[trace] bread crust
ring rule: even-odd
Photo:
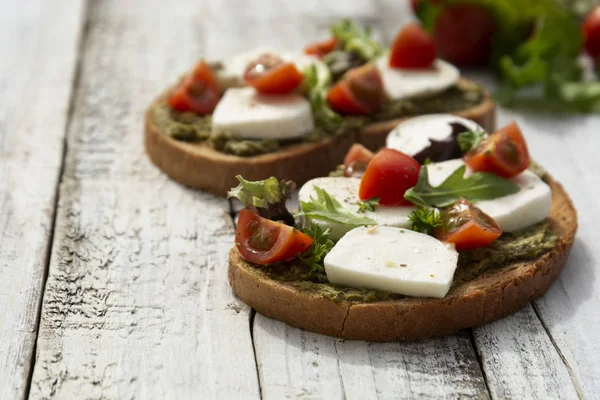
[[[242,259],[236,247],[232,248],[229,258],[229,283],[238,297],[261,314],[284,322],[292,326],[319,333],[347,339],[374,341],[408,341],[454,333],[461,329],[483,325],[515,312],[543,294],[557,278],[565,264],[573,244],[577,226],[577,214],[572,202],[559,183],[549,177],[548,182],[552,189],[553,202],[549,222],[559,238],[554,249],[532,261],[515,263],[500,269],[489,271],[472,280],[452,289],[445,298],[408,298],[367,303],[338,302],[303,291],[285,283],[260,275],[255,268]]]
[[[239,174],[250,180],[261,180],[272,176],[295,181],[299,186],[316,177],[325,176],[343,162],[344,157],[353,143],[359,142],[374,150],[384,146],[387,134],[401,119],[370,124],[360,132],[351,132],[339,137],[325,138],[315,142],[305,142],[288,146],[276,152],[248,157],[242,157],[223,153],[213,149],[204,143],[195,143],[176,140],[164,134],[152,120],[150,110],[164,96],[160,96],[149,108],[145,117],[145,129],[144,140],[146,152],[153,163],[175,181],[196,189],[203,189],[224,197],[229,189],[237,185],[235,176]],[[495,126],[495,105],[486,93],[484,101],[476,106],[454,114],[475,120],[487,130],[493,130]]]

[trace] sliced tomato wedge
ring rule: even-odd
[[[431,67],[436,57],[436,50],[434,42],[432,38],[421,26],[416,23],[409,23],[402,28],[396,36],[392,44],[389,60],[389,67],[403,69],[422,69]]]
[[[247,66],[244,76],[245,81],[259,92],[266,94],[285,94],[290,92],[297,88],[302,82],[304,78],[302,74],[292,62],[287,62],[274,54],[265,53],[260,56],[254,61]]]
[[[502,231],[497,223],[494,219],[466,200],[461,199],[452,205],[442,210],[441,214],[443,222],[441,226],[434,229],[434,233],[435,237],[444,242],[453,243],[457,250],[463,250],[472,249],[489,245],[501,235]]]
[[[341,113],[349,115],[362,115],[372,113],[378,110],[382,105],[385,99],[385,93],[381,76],[377,68],[371,64],[367,64],[360,67],[349,70],[328,92],[327,99],[332,108]]]
[[[369,163],[372,159],[374,157],[374,153],[362,145],[355,142],[351,147],[346,155],[344,159],[344,176],[349,177],[362,177]]]
[[[196,65],[190,74],[187,75],[179,85],[170,94],[168,98],[168,104],[175,110],[182,112],[186,112],[190,111],[202,115],[211,113],[214,109],[219,100],[219,89],[217,81],[212,71],[206,62],[201,59]]]
[[[236,245],[240,253],[245,260],[258,264],[265,265],[274,263],[280,261],[286,261],[291,259],[308,249],[313,242],[312,238],[293,227],[261,217],[247,209],[240,210],[236,231]]]
[[[364,201],[376,197],[380,199],[379,204],[389,206],[403,206],[413,204],[404,198],[404,193],[409,189],[416,185],[421,166],[414,158],[399,151],[387,148],[378,152],[369,163],[365,172],[362,177],[359,189],[359,198]]]
[[[463,158],[465,162],[472,170],[490,172],[505,178],[510,178],[517,175],[529,167],[530,159],[527,146],[521,130],[515,122],[513,122],[490,135],[490,136],[466,154]]]
[[[322,41],[315,42],[308,45],[304,50],[305,54],[317,56],[317,57],[321,58],[335,49],[337,45],[337,38],[331,38],[326,40]]]

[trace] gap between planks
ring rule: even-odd
[[[37,313],[36,338],[31,356],[29,373],[25,390],[25,398],[29,398],[36,359],[38,336],[40,328],[42,307],[50,265],[53,244],[58,212],[58,207],[60,199],[60,187],[62,183],[65,170],[65,163],[68,150],[68,144],[67,133],[71,126],[75,105],[75,94],[80,84],[84,45],[85,45],[89,29],[89,1],[85,1],[82,12],[81,24],[83,25],[78,34],[77,51],[77,55],[74,74],[71,85],[71,91],[69,97],[69,103],[66,122],[62,142],[62,147],[61,162],[55,192],[52,219],[50,227],[50,236],[46,252],[46,262],[44,269],[41,296],[38,306]]]

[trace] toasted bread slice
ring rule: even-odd
[[[186,142],[177,140],[165,135],[153,121],[148,111],[145,118],[145,148],[152,162],[174,180],[189,187],[207,190],[224,197],[229,189],[237,185],[235,176],[239,174],[249,180],[261,180],[272,176],[295,181],[299,186],[313,178],[326,175],[338,165],[342,163],[345,155],[353,143],[360,142],[374,151],[385,145],[385,138],[392,128],[405,118],[371,124],[364,128],[361,132],[349,133],[339,137],[326,138],[313,142],[305,142],[287,146],[276,152],[247,157],[237,156],[220,152],[203,143]],[[495,104],[485,93],[483,101],[475,107],[453,113],[474,120],[488,131],[495,129]]]
[[[549,222],[558,239],[555,248],[534,260],[514,263],[504,267],[486,272],[474,279],[451,289],[444,299],[408,297],[396,300],[361,302],[335,301],[300,289],[295,285],[269,278],[256,267],[243,260],[234,245],[229,257],[229,281],[235,293],[247,304],[263,315],[280,320],[292,326],[327,335],[348,339],[375,341],[407,341],[453,333],[461,329],[485,324],[515,312],[543,294],[557,278],[565,264],[572,246],[577,228],[577,215],[574,206],[560,184],[547,177],[552,190],[552,206]]]

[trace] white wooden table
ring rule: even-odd
[[[227,253],[233,241],[232,207],[226,200],[184,188],[170,181],[149,162],[142,148],[142,114],[150,99],[204,54],[214,59],[261,44],[293,49],[326,35],[328,25],[344,15],[375,25],[377,36],[385,41],[410,17],[406,0],[203,1],[171,2],[140,0],[0,0],[0,399],[128,399],[295,398],[314,399],[479,398],[507,399],[600,398],[600,116],[530,115],[499,110],[499,125],[516,119],[526,133],[534,157],[565,185],[579,210],[580,228],[572,254],[562,275],[545,296],[514,315],[484,327],[463,331],[456,335],[413,343],[370,343],[339,340],[298,330],[256,314],[233,296],[226,279]]]

